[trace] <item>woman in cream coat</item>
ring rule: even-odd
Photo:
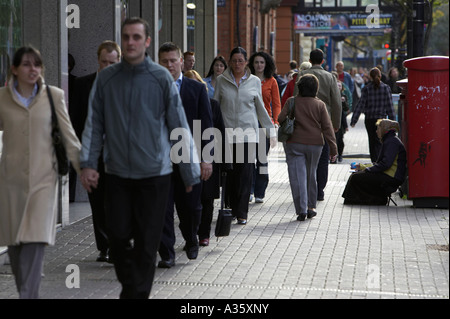
[[[32,47],[23,47],[17,51],[13,59],[12,76],[7,87],[0,89],[0,131],[3,131],[3,149],[0,164],[0,246],[8,246],[8,251],[20,298],[38,298],[45,246],[55,244],[58,194],[58,176],[51,134],[51,108],[44,81],[41,75],[43,67],[42,60],[39,52]],[[66,108],[63,90],[53,87],[51,89],[58,120],[67,154],[75,169],[79,172],[79,154],[81,146],[72,127]]]

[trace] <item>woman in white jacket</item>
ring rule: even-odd
[[[263,103],[260,79],[252,74],[247,66],[247,52],[242,48],[238,47],[233,49],[230,55],[229,68],[217,79],[214,98],[220,103],[226,131],[226,139],[227,149],[232,152],[225,155],[226,160],[234,165],[232,171],[228,174],[226,192],[233,215],[238,218],[238,224],[244,225],[247,223],[249,202],[253,172],[256,156],[256,144],[260,142],[265,144],[265,140],[259,141],[259,131],[258,120],[266,130],[266,134],[270,137],[271,146],[276,147],[276,131]],[[265,146],[259,148],[264,150]]]

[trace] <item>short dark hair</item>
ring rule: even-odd
[[[149,24],[146,20],[139,17],[134,17],[130,18],[127,18],[123,23],[121,28],[121,32],[123,32],[124,27],[127,25],[141,24],[144,26],[146,38],[150,37],[150,28]]]
[[[25,46],[20,48],[15,52],[15,53],[13,57],[12,65],[17,68],[21,65],[23,58],[23,56],[27,54],[31,55],[34,59],[36,65],[43,68],[44,67],[42,57],[39,51],[35,48],[31,46]]]
[[[272,77],[275,74],[276,68],[274,60],[270,55],[265,52],[261,51],[261,52],[254,53],[250,58],[248,64],[252,74],[255,74],[254,63],[255,58],[259,56],[260,57],[264,58],[266,65],[264,71],[264,77],[268,79]]]
[[[316,49],[311,51],[310,56],[311,63],[317,65],[322,63],[324,59],[324,53],[323,51],[319,49]]]
[[[160,46],[158,53],[158,57],[162,56],[161,55],[161,53],[168,52],[177,51],[180,57],[183,57],[183,54],[179,46],[172,42],[166,42]]]
[[[241,47],[237,47],[233,49],[230,54],[230,60],[232,59],[233,55],[238,54],[243,54],[243,55],[246,61],[247,59],[247,53],[245,49]]]
[[[303,97],[316,97],[319,89],[319,81],[317,77],[315,75],[311,74],[305,74],[299,79],[298,83],[299,95]]]

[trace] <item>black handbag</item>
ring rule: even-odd
[[[50,102],[52,115],[51,119],[52,121],[52,130],[51,135],[57,161],[57,171],[59,175],[64,176],[68,174],[69,170],[69,162],[63,142],[63,137],[61,131],[59,127],[58,121],[52,96],[49,86],[46,86],[47,90],[48,96]]]
[[[278,129],[278,141],[281,142],[286,142],[292,135],[294,131],[295,125],[295,119],[294,112],[295,100],[291,99],[288,106],[289,107],[289,111],[287,117],[283,122]]]
[[[229,236],[233,217],[230,209],[224,209],[225,191],[225,186],[226,172],[222,173],[222,187],[221,204],[221,208],[219,211],[218,217],[215,230],[215,236],[218,237],[224,237]]]

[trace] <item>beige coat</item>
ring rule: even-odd
[[[54,154],[51,136],[51,110],[45,84],[41,78],[38,83],[39,90],[36,96],[28,108],[20,103],[12,89],[12,80],[7,87],[0,89],[0,131],[3,131],[3,149],[0,164],[0,246],[17,245],[23,243],[45,243],[53,245],[55,241],[57,213],[58,174],[55,169],[56,159]],[[59,123],[63,136],[67,154],[76,169],[79,173],[79,154],[81,146],[72,127],[65,105],[64,91],[55,87],[51,87],[52,94]]]

